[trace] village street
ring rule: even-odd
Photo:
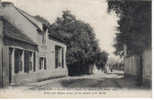
[[[121,71],[117,71],[115,70],[111,73],[106,73],[100,72],[90,75],[79,76],[69,77],[71,76],[66,77],[51,79],[45,80],[40,82],[28,83],[25,84],[20,86],[15,86],[16,89],[17,88],[23,88],[25,90],[48,90],[56,88],[88,88],[106,89],[144,89],[141,87],[137,87],[136,84],[135,80],[131,79],[125,79],[124,77],[124,73]],[[10,88],[14,88],[15,87],[10,87]]]

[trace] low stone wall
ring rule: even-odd
[[[141,64],[140,59],[140,57],[138,56],[134,56],[126,57],[124,61],[124,67],[125,77],[127,77],[131,76],[137,79],[138,80],[140,78],[142,78],[142,81],[143,85],[150,86],[151,88],[152,78],[152,50],[150,49],[146,49],[143,53],[142,58],[142,66]],[[142,75],[142,76],[140,75],[140,71],[143,70]],[[141,69],[141,67],[141,66],[144,68]]]
[[[137,60],[139,59],[138,56],[133,56],[125,58],[124,63],[124,71],[126,75],[137,76],[137,72],[138,68],[137,70],[138,61]]]
[[[145,50],[145,52],[143,54],[143,84],[147,86],[150,86],[151,88],[152,82],[152,51],[149,49]]]

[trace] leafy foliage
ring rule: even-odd
[[[67,45],[67,55],[66,60],[67,58],[67,65],[70,67],[74,67],[72,66],[81,67],[87,68],[84,70],[88,70],[88,66],[95,63],[96,61],[96,53],[97,55],[100,51],[100,49],[98,45],[98,41],[96,39],[95,34],[92,28],[89,24],[77,19],[76,18],[75,16],[70,13],[70,11],[64,11],[62,17],[58,17],[56,21],[56,22],[51,25],[50,24],[49,31],[49,37],[51,38],[55,38],[61,41]],[[83,68],[78,68],[81,69]],[[77,66],[75,65],[79,65]]]
[[[108,53],[104,51],[97,54],[97,59],[96,64],[97,68],[103,70],[106,63],[107,63],[108,57]]]
[[[123,53],[120,52],[123,52],[123,46],[124,44],[128,46],[127,47],[128,55],[138,55],[142,53],[144,49],[149,48],[151,48],[151,0],[147,1],[129,0],[108,0],[108,12],[115,11],[120,18],[119,22],[118,20],[119,27],[117,27],[118,33],[116,33],[116,42],[114,45],[116,49],[116,50],[115,54],[119,55]]]

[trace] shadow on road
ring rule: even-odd
[[[106,75],[106,76],[115,75],[114,77],[109,77],[95,78],[91,78],[77,79],[65,80],[61,80],[61,85],[66,88],[100,88],[98,89],[104,88],[108,88],[123,89],[151,89],[147,87],[142,87],[137,85],[136,79],[132,78],[124,78],[124,73],[109,73],[107,74]],[[120,76],[122,77],[117,77]]]
[[[62,86],[68,88],[109,88],[107,87],[113,88],[111,87],[117,88],[121,88],[121,86],[115,81],[121,80],[123,79],[116,79],[116,80],[113,78],[103,78],[101,79],[97,80],[99,79],[80,79],[66,80],[61,81]]]
[[[125,73],[120,73],[116,72],[118,73],[107,73],[105,74],[112,75],[110,74],[115,74],[119,76],[123,76],[124,74]]]

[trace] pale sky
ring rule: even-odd
[[[101,50],[105,50],[106,51],[112,56],[113,56],[113,51],[115,50],[112,45],[113,45],[116,29],[118,19],[114,13],[111,14],[107,13],[107,4],[105,0],[1,0],[4,1],[10,1],[14,3],[17,7],[22,9],[32,15],[39,15],[45,18],[52,24],[55,20],[56,18],[61,16],[63,10],[70,10],[72,14],[74,14],[78,19],[82,20],[87,23],[88,23],[93,27],[96,34],[96,38],[99,40],[99,44],[101,48]]]

